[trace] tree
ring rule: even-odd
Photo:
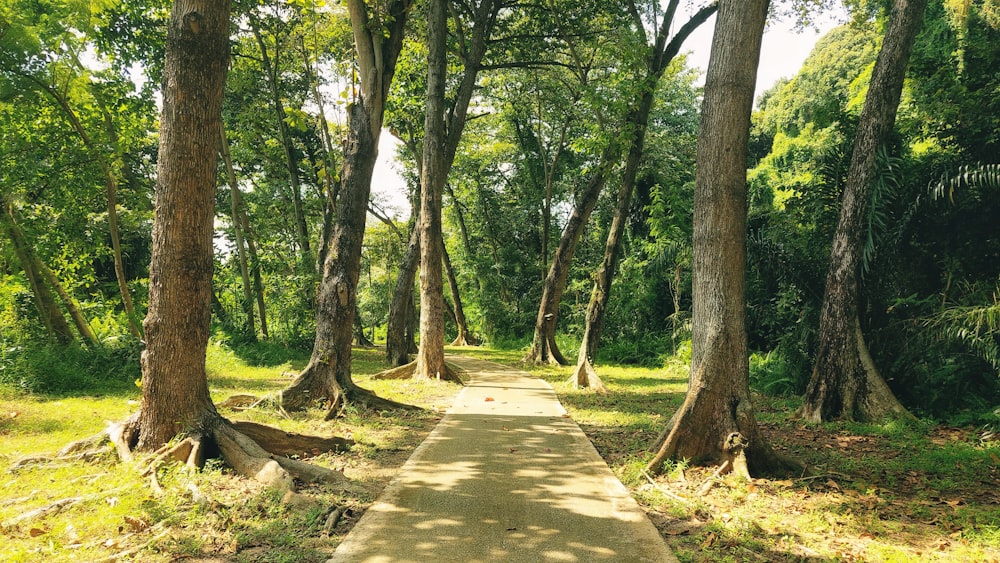
[[[604,386],[592,365],[593,358],[596,353],[612,284],[618,264],[621,242],[631,204],[632,193],[643,152],[649,118],[652,110],[657,87],[668,66],[677,54],[686,38],[716,11],[718,4],[712,4],[700,10],[686,22],[667,43],[679,1],[671,0],[653,39],[653,45],[646,48],[645,58],[646,70],[638,102],[628,113],[626,120],[630,141],[621,183],[616,200],[615,213],[609,231],[603,258],[595,277],[595,281],[586,315],[586,324],[575,371],[570,380],[574,385],[604,391]],[[642,19],[633,5],[632,10],[635,28],[644,30]],[[648,44],[646,33],[641,31],[644,47]]]
[[[445,150],[445,100],[447,29],[447,0],[431,0],[428,21],[428,69],[427,94],[421,175],[421,204],[418,222],[420,245],[420,276],[421,296],[420,319],[420,340],[414,376],[428,378],[447,376],[449,371],[444,362],[444,309],[442,272],[443,248],[441,221],[443,187],[447,177]]]
[[[927,4],[927,0],[896,0],[893,5],[879,54],[876,60],[854,143],[847,181],[842,198],[840,215],[833,241],[820,320],[819,347],[812,374],[799,414],[809,421],[826,421],[839,418],[865,420],[875,420],[889,416],[909,416],[880,376],[865,343],[859,316],[858,291],[858,273],[863,249],[862,226],[871,189],[877,173],[877,154],[892,130],[902,91],[908,60]]]
[[[231,423],[219,416],[209,394],[204,363],[210,327],[210,308],[213,261],[213,224],[221,109],[229,51],[229,3],[198,0],[179,0],[173,4],[168,28],[153,240],[153,256],[150,269],[150,307],[145,323],[147,346],[142,355],[142,395],[139,410],[127,421],[108,430],[123,457],[130,458],[133,450],[154,451],[177,437],[185,438],[171,447],[162,449],[161,460],[169,456],[196,466],[204,462],[208,441],[215,442],[222,455],[237,471],[281,490],[294,491],[293,476],[309,481],[333,481],[343,478],[336,472],[285,457],[290,435],[252,423]],[[330,449],[344,442],[308,438],[302,443]]]
[[[363,0],[348,0],[348,6],[357,53],[359,96],[348,108],[349,135],[344,144],[344,157],[334,225],[330,233],[316,305],[316,336],[310,361],[289,387],[282,391],[281,402],[284,409],[300,409],[314,401],[324,401],[328,409],[327,418],[335,416],[351,401],[386,407],[399,406],[357,386],[351,378],[351,348],[363,236],[374,167],[387,97],[402,46],[406,20],[411,4],[411,0],[391,0],[385,3],[375,2],[370,6]]]
[[[698,144],[694,215],[692,357],[688,392],[647,469],[657,473],[668,458],[717,463],[749,478],[749,471],[763,472],[779,468],[782,464],[766,443],[756,422],[749,389],[747,341],[745,322],[746,162],[749,123],[763,31],[769,4],[768,0],[739,1],[720,0],[707,75]]]

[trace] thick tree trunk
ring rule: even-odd
[[[765,442],[754,415],[749,388],[747,342],[745,322],[746,159],[749,124],[761,42],[768,6],[768,0],[721,0],[707,76],[698,142],[694,221],[694,294],[691,378],[685,401],[673,418],[673,426],[647,468],[657,473],[667,458],[686,459],[696,463],[716,462],[749,478],[749,471],[768,472],[782,465]]]
[[[877,173],[877,153],[891,132],[899,103],[909,56],[927,4],[927,0],[895,0],[880,52],[874,67],[853,148],[847,181],[842,198],[840,215],[833,241],[820,322],[819,347],[811,378],[799,414],[806,420],[818,422],[836,419],[875,420],[893,416],[911,416],[895,397],[879,374],[868,352],[860,326],[858,296],[858,271],[863,246],[864,220],[873,182]]]
[[[176,0],[168,27],[155,208],[150,276],[150,303],[145,323],[146,347],[142,355],[142,400],[134,424],[137,429],[134,446],[143,450],[155,450],[181,433],[212,434],[221,420],[210,398],[205,369],[205,357],[210,325],[210,304],[212,292],[214,202],[221,109],[229,49],[229,3],[198,0]]]
[[[73,341],[72,332],[45,281],[37,257],[25,238],[14,217],[13,210],[10,203],[3,200],[3,194],[0,194],[0,206],[2,206],[0,220],[11,242],[14,251],[29,283],[39,315],[49,335],[55,338],[58,343],[67,344]]]
[[[564,365],[568,363],[557,347],[555,339],[555,328],[558,316],[558,310],[577,243],[601,193],[613,164],[617,160],[619,153],[616,143],[610,143],[603,152],[598,168],[577,200],[569,220],[564,228],[559,244],[555,252],[543,285],[543,291],[537,316],[531,348],[523,360],[535,364],[545,363]]]
[[[361,95],[349,108],[349,135],[346,141],[339,199],[317,299],[317,333],[310,361],[293,383],[281,393],[281,404],[285,409],[298,410],[315,401],[323,401],[328,409],[327,418],[338,415],[349,400],[377,407],[397,407],[401,405],[378,397],[354,384],[351,375],[351,349],[361,253],[374,165],[377,157],[377,146],[383,120],[384,105],[402,43],[410,0],[395,0],[389,5],[386,34],[370,22],[366,3],[361,0],[347,0],[358,58]]]
[[[246,320],[245,334],[252,340],[256,341],[256,330],[254,318],[254,300],[245,246],[245,240],[241,218],[242,198],[231,157],[224,124],[220,128],[221,137],[220,146],[220,154],[223,160],[231,193],[231,217],[233,224],[237,255],[243,290],[243,297],[242,304]]]
[[[443,187],[447,177],[444,149],[445,139],[444,110],[446,72],[447,0],[431,0],[428,18],[428,80],[421,177],[421,210],[417,225],[420,232],[420,285],[421,289],[420,322],[420,338],[414,378],[440,378],[448,373],[444,360],[444,310],[442,264],[443,243],[441,221]]]

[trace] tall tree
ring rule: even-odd
[[[768,10],[768,0],[720,0],[707,75],[698,140],[693,243],[693,306],[691,375],[687,394],[648,469],[658,473],[667,458],[719,463],[745,476],[779,467],[779,460],[766,444],[755,419],[749,388],[747,337],[745,326],[746,164],[750,117],[762,37]]]
[[[229,52],[229,1],[213,2],[202,0],[177,0],[173,6],[168,27],[153,239],[153,255],[150,270],[150,308],[145,322],[147,346],[142,356],[142,395],[139,411],[111,433],[123,457],[131,457],[132,449],[154,451],[177,436],[187,436],[167,451],[194,466],[204,462],[207,441],[214,441],[224,458],[239,472],[282,490],[294,490],[294,477],[310,480],[338,480],[339,473],[287,458],[277,446],[287,434],[254,424],[230,423],[218,414],[209,393],[205,368],[205,356],[210,326],[210,308],[213,261],[213,224],[221,109]],[[315,438],[309,442],[331,446],[332,442]]]
[[[593,358],[596,353],[612,284],[618,264],[621,242],[631,203],[633,189],[643,153],[647,127],[657,88],[662,76],[688,36],[718,10],[714,3],[699,10],[668,40],[679,0],[671,0],[650,45],[644,29],[644,23],[634,4],[630,3],[634,27],[638,29],[647,51],[645,55],[645,74],[637,103],[629,112],[626,118],[626,125],[630,141],[621,183],[616,199],[615,213],[609,231],[603,258],[595,277],[595,281],[587,311],[585,330],[577,360],[577,366],[571,380],[574,385],[603,391],[604,387],[592,364]]]
[[[441,207],[444,183],[447,178],[445,159],[445,126],[444,122],[445,104],[447,29],[447,0],[431,0],[428,21],[428,75],[421,177],[421,204],[418,225],[420,233],[420,278],[421,294],[420,321],[420,339],[415,369],[415,377],[440,377],[448,371],[444,361],[444,301],[443,296]]]
[[[874,66],[852,151],[851,162],[840,208],[840,214],[833,241],[820,320],[819,346],[811,377],[799,414],[809,421],[824,421],[841,418],[847,419],[872,420],[892,416],[911,416],[893,394],[879,374],[865,343],[859,316],[858,277],[863,245],[863,224],[872,186],[878,173],[876,155],[888,139],[894,124],[910,55],[928,0],[896,0],[893,5],[879,54]]]
[[[348,108],[349,135],[344,144],[344,157],[334,225],[331,231],[317,298],[316,337],[310,361],[294,382],[280,394],[282,406],[287,409],[300,409],[313,401],[323,401],[328,409],[327,417],[335,416],[351,400],[378,406],[398,406],[356,386],[351,377],[351,348],[362,245],[372,178],[387,97],[401,49],[411,0],[372,1],[347,0],[357,56],[359,96]]]

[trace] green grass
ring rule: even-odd
[[[423,410],[391,413],[363,411],[352,407],[342,418],[323,422],[324,411],[316,408],[285,417],[271,407],[238,412],[222,408],[221,413],[230,419],[253,420],[303,434],[348,436],[359,442],[350,452],[321,454],[311,461],[344,471],[360,488],[352,495],[311,485],[304,491],[312,501],[306,506],[284,506],[273,493],[235,475],[212,459],[201,472],[193,473],[168,465],[156,474],[165,494],[157,496],[135,466],[120,463],[112,454],[88,461],[44,463],[13,471],[14,463],[26,456],[49,455],[71,442],[97,433],[109,423],[122,420],[137,409],[140,389],[133,384],[120,385],[111,392],[99,384],[100,396],[81,390],[71,394],[27,394],[7,386],[0,395],[0,469],[7,476],[0,479],[0,523],[9,522],[25,513],[68,498],[76,500],[58,512],[24,521],[3,530],[5,540],[0,543],[0,561],[95,561],[114,556],[147,562],[171,561],[188,557],[218,557],[228,561],[265,562],[324,562],[344,534],[428,432],[460,388],[455,384],[433,381],[410,382],[374,381],[370,376],[385,367],[382,351],[355,349],[352,365],[356,383],[389,398],[419,406]],[[212,397],[217,403],[234,394],[276,395],[309,358],[302,353],[284,351],[265,345],[259,353],[245,347],[235,350],[212,342],[206,363]],[[328,510],[341,504],[353,510],[329,539],[319,537]]]
[[[645,509],[681,561],[702,562],[729,561],[1000,561],[1000,450],[995,442],[982,442],[975,427],[954,428],[925,421],[892,421],[880,424],[835,423],[807,426],[791,418],[800,403],[795,397],[754,395],[757,417],[773,447],[809,465],[813,475],[804,479],[756,479],[750,484],[723,478],[702,497],[697,493],[714,468],[689,467],[682,461],[669,462],[663,475],[652,484],[642,471],[651,455],[646,452],[686,394],[687,365],[672,359],[661,369],[598,365],[598,371],[610,391],[603,395],[573,388],[567,381],[574,368],[531,367],[520,364],[524,351],[473,350],[469,354],[528,370],[550,382],[572,417],[584,429],[606,461]]]
[[[526,349],[449,348],[448,353],[459,353],[522,368],[550,382],[567,410],[651,517],[681,561],[1000,561],[1000,442],[982,440],[979,428],[941,426],[925,422],[803,424],[789,417],[798,406],[797,398],[754,395],[758,419],[773,447],[806,463],[814,473],[803,479],[755,479],[753,484],[722,478],[703,497],[697,494],[713,468],[693,467],[681,461],[668,462],[664,475],[651,482],[644,472],[650,446],[683,399],[687,385],[687,365],[673,358],[662,368],[597,366],[609,390],[605,395],[573,388],[568,382],[572,367],[533,367],[520,365]],[[136,409],[139,390],[134,384],[46,395],[0,389],[0,468],[8,475],[0,481],[0,523],[67,497],[78,500],[59,512],[8,527],[0,544],[0,561],[92,561],[114,556],[152,562],[204,557],[243,562],[322,562],[452,402],[459,386],[435,381],[375,381],[370,375],[385,368],[381,350],[355,350],[352,364],[356,382],[384,397],[421,406],[423,411],[372,412],[349,407],[341,418],[326,422],[319,407],[285,417],[272,408],[222,412],[228,418],[253,420],[301,433],[352,437],[359,443],[348,453],[319,455],[311,461],[341,470],[362,489],[352,494],[312,486],[304,490],[311,501],[302,506],[284,506],[277,497],[213,461],[196,474],[169,465],[156,474],[166,494],[157,496],[135,469],[108,455],[95,460],[37,465],[11,472],[13,463],[22,456],[53,452],[65,444],[100,431],[109,422],[123,419]],[[220,401],[232,394],[276,395],[306,363],[306,355],[270,346],[231,348],[212,343],[207,363],[213,400]],[[329,539],[319,535],[326,513],[334,506],[348,506],[352,512]]]

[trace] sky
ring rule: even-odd
[[[819,38],[847,18],[842,12],[816,21],[815,28],[796,30],[794,21],[790,19],[771,22],[764,32],[755,98],[782,78],[790,78],[795,75]],[[375,168],[372,190],[375,195],[388,203],[390,212],[401,218],[407,217],[409,212],[404,182],[394,168],[399,165],[393,162],[398,141],[386,131],[380,136],[378,161]],[[715,22],[714,17],[702,25],[686,41],[684,50],[689,51],[688,62],[690,66],[700,68],[703,74],[707,67],[710,52],[712,33]]]

